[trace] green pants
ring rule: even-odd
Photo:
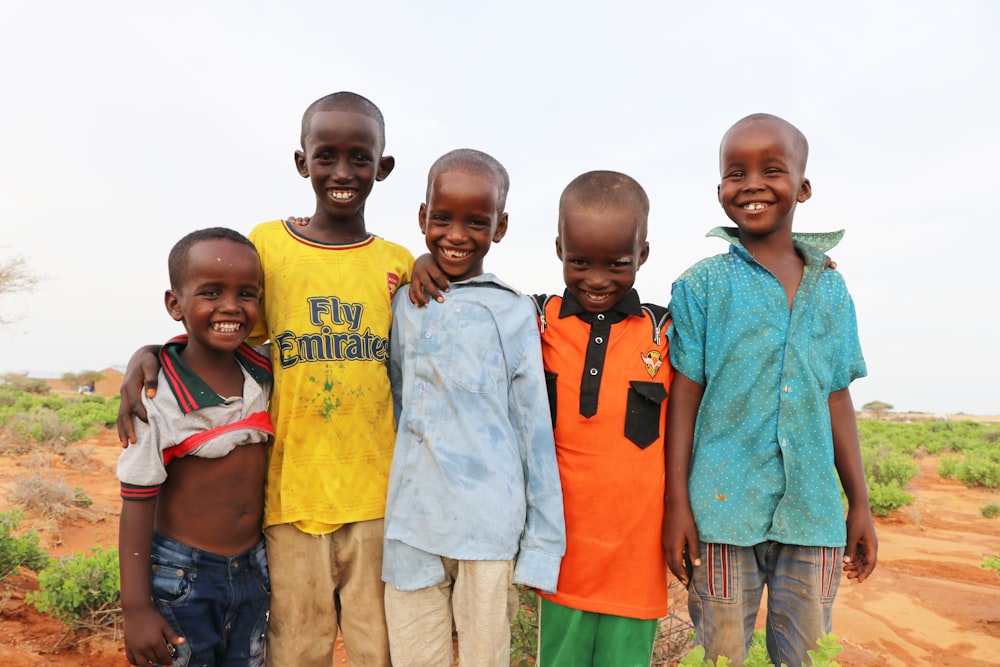
[[[539,653],[537,667],[650,667],[658,623],[657,619],[645,620],[571,609],[540,597],[539,614]]]

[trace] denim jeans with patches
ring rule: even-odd
[[[746,658],[763,592],[767,587],[767,614],[766,627],[767,649],[773,663],[791,665],[810,664],[807,651],[816,649],[816,640],[832,630],[832,607],[838,589],[843,548],[797,546],[768,541],[749,547],[701,543],[701,565],[694,570],[689,589],[689,610],[696,634],[696,642],[706,648],[706,659],[714,660],[721,655],[729,657],[734,665],[742,665]]]
[[[199,550],[154,533],[151,557],[151,593],[158,611],[187,642],[176,646],[175,667],[262,667],[264,663],[264,645],[270,594],[270,584],[263,538],[254,548],[236,556],[226,557]]]

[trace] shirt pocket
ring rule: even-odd
[[[462,388],[469,392],[484,394],[497,392],[501,376],[505,371],[504,359],[501,345],[491,321],[475,317],[475,309],[467,306],[453,316],[455,320],[449,340],[450,348],[444,371],[448,378]]]
[[[662,404],[668,395],[664,384],[657,382],[631,381],[628,391],[625,424],[625,436],[642,450],[652,444],[660,437]]]

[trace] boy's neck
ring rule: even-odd
[[[209,350],[196,346],[192,346],[189,342],[180,352],[180,356],[189,369],[218,394],[223,397],[236,396],[242,396],[243,384],[243,371],[234,353]]]
[[[748,234],[739,229],[739,237],[741,245],[760,263],[767,267],[769,262],[780,263],[799,257],[793,243],[791,229],[786,229],[762,236]]]
[[[318,209],[305,227],[300,228],[303,233],[311,239],[327,243],[342,244],[360,242],[368,237],[363,211],[351,217],[339,218],[332,217],[325,211]]]

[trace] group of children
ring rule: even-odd
[[[831,246],[791,233],[795,206],[810,196],[804,136],[774,115],[754,115],[735,123],[721,142],[719,202],[737,228],[715,230],[730,243],[730,252],[696,264],[674,283],[670,310],[641,302],[632,284],[647,256],[648,197],[636,180],[613,171],[588,172],[571,181],[560,197],[556,248],[566,284],[562,295],[527,298],[484,269],[484,256],[507,232],[508,173],[493,157],[468,148],[447,153],[432,165],[418,219],[429,253],[421,258],[368,232],[363,208],[374,184],[392,172],[381,111],[367,99],[346,91],[320,98],[305,111],[296,167],[316,193],[316,210],[305,220],[259,224],[247,238],[219,227],[189,234],[172,249],[166,307],[188,334],[135,353],[123,384],[119,431],[124,448],[118,468],[123,500],[120,543],[126,653],[131,664],[330,666],[338,627],[352,665],[452,665],[454,626],[462,665],[507,666],[517,583],[540,593],[538,666],[649,665],[659,618],[667,614],[667,568],[687,587],[697,642],[742,664],[764,587],[768,587],[768,650],[776,664],[799,665],[830,626],[840,569],[862,582],[875,568],[876,547],[848,384],[865,373],[850,296],[822,253]],[[837,475],[849,501],[845,523]]]

